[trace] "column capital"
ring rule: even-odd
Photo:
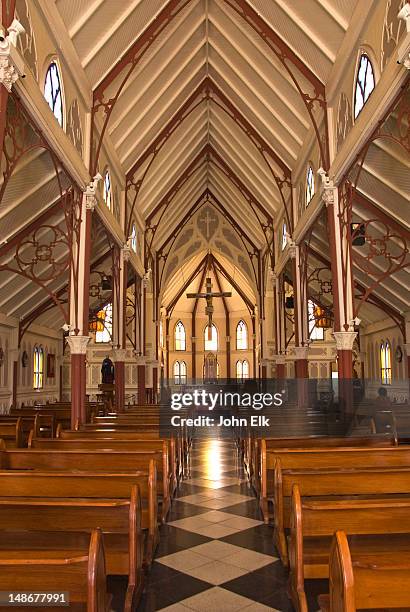
[[[337,203],[338,192],[338,188],[334,185],[334,181],[331,179],[323,168],[319,168],[318,173],[322,181],[322,186],[321,197],[325,204],[326,208],[330,205],[333,205]]]
[[[76,354],[83,354],[85,355],[87,351],[87,347],[90,340],[90,336],[70,335],[67,338],[67,340],[70,350],[71,355]]]
[[[134,352],[134,357],[136,365],[146,365],[146,357],[142,355],[140,355]]]
[[[308,355],[309,347],[307,346],[297,346],[299,347],[294,347],[295,355],[295,359],[298,360],[306,360],[308,359]]]
[[[408,357],[410,357],[410,343],[405,343],[404,342],[403,347]]]
[[[112,354],[114,362],[124,362],[126,361],[127,351],[126,349],[116,348],[117,349],[113,349]]]
[[[147,289],[150,282],[152,273],[152,269],[150,267],[145,273],[143,276],[142,281],[143,286],[146,290]]]
[[[284,355],[279,354],[277,355],[273,355],[272,358],[276,364],[277,365],[284,365],[286,362],[286,356]]]
[[[297,244],[292,240],[293,241],[288,242],[287,247],[287,251],[290,259],[295,259],[296,257],[297,252],[298,248]]]
[[[129,243],[129,241],[127,241],[121,248],[121,254],[123,261],[129,262],[128,261],[130,260],[131,256],[132,249]]]
[[[332,332],[336,342],[336,347],[338,351],[345,350],[352,350],[354,342],[357,336],[357,332],[353,331],[340,331],[336,332]]]
[[[0,41],[0,83],[2,83],[9,93],[11,92],[13,84],[23,75],[25,66],[24,61],[16,48],[17,40],[19,35],[25,32],[24,28],[16,18],[14,20],[8,29],[8,35]]]
[[[404,66],[408,70],[410,70],[410,2],[407,2],[398,13],[398,18],[403,20],[406,24],[406,34],[403,41],[399,47],[397,51],[398,56],[398,63]]]
[[[86,209],[93,212],[98,203],[97,199],[96,194],[98,183],[102,178],[101,174],[97,173],[93,178],[93,180],[89,182],[84,193],[86,205]]]
[[[19,360],[21,351],[17,348],[11,348],[13,349],[8,349],[8,354],[12,362],[17,361]]]

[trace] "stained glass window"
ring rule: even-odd
[[[112,338],[113,320],[112,304],[108,303],[102,310],[97,313],[97,320],[96,343],[106,343],[111,342]]]
[[[240,361],[239,359],[236,364],[236,378],[239,380],[249,379],[249,362],[246,360]]]
[[[287,237],[288,239],[287,233],[287,229],[286,222],[283,222],[282,229],[282,237],[281,244],[282,252],[285,248],[287,243]]]
[[[315,184],[314,173],[313,169],[311,165],[309,165],[307,170],[306,179],[306,207],[311,202],[314,196],[315,192]]]
[[[309,337],[312,340],[324,340],[324,329],[316,325],[315,310],[315,305],[312,300],[308,300],[308,315]]]
[[[44,385],[44,352],[42,347],[35,347],[33,355],[33,374],[34,376],[33,381],[33,385],[34,389],[42,389]]]
[[[185,328],[182,322],[180,321],[179,320],[175,327],[175,350],[178,351],[185,351],[186,349],[186,335]]]
[[[61,82],[59,70],[56,62],[52,62],[47,71],[45,79],[44,92],[44,96],[49,106],[60,125],[63,126],[63,106]]]
[[[107,170],[105,173],[104,179],[104,183],[103,198],[108,208],[111,210],[112,204],[111,180],[109,171]]]
[[[218,351],[218,332],[216,327],[213,323],[209,333],[209,326],[207,325],[204,332],[205,351]]]
[[[356,80],[354,106],[354,118],[356,119],[366,103],[375,86],[374,72],[372,64],[367,54],[363,53],[360,58]]]
[[[131,246],[132,250],[136,253],[137,249],[137,235],[136,226],[134,223],[132,227],[131,240]]]
[[[183,361],[176,361],[174,364],[174,378],[175,384],[185,384],[187,379],[187,367],[185,362]]]
[[[387,341],[381,343],[380,348],[380,353],[381,375],[381,382],[386,385],[390,385],[392,380],[391,357],[391,348],[390,343]]]
[[[239,350],[243,350],[248,348],[248,340],[247,327],[244,321],[240,320],[237,326],[236,331],[236,348]]]

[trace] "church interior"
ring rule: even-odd
[[[410,608],[410,4],[404,0],[1,0],[0,64],[0,608],[85,610],[89,612],[214,611],[346,612]],[[265,410],[267,427],[252,427],[251,409],[234,402],[229,426],[202,428],[190,403],[174,427],[168,394],[183,396],[204,389],[280,393],[284,403]]]

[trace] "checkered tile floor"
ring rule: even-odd
[[[234,446],[230,441],[213,439],[194,441],[191,457],[190,473],[180,486],[177,497],[173,502],[167,524],[161,527],[161,539],[138,612],[148,612],[159,610],[170,612],[187,611],[221,612],[242,610],[248,612],[269,610],[292,611],[292,606],[287,595],[287,575],[278,557],[272,542],[272,527],[263,524],[255,496],[246,481]],[[317,610],[316,595],[327,588],[320,585],[316,593],[311,592],[310,611]]]

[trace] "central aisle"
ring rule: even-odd
[[[153,565],[149,574],[146,591],[138,610],[144,612],[162,609],[171,612],[193,610],[207,612],[280,610],[285,612],[293,610],[286,592],[287,574],[278,558],[272,542],[272,527],[263,524],[254,493],[248,485],[234,444],[230,440],[209,439],[205,440],[194,440],[191,452],[189,477],[182,482],[168,518],[167,524],[161,527],[161,539]],[[311,610],[318,610],[313,596]]]

